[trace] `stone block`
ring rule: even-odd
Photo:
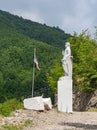
[[[26,109],[39,110],[44,110],[44,106],[43,99],[42,97],[34,97],[30,98],[24,99],[23,103],[24,101],[24,108]]]

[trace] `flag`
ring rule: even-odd
[[[40,69],[38,63],[38,61],[36,57],[36,51],[34,51],[34,62],[35,66],[39,71]]]

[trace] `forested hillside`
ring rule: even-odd
[[[45,24],[44,25],[34,22],[33,22],[29,20],[24,19],[21,17],[16,16],[12,15],[9,13],[2,11],[0,11],[0,28],[6,28],[6,29],[8,28],[10,32],[10,29],[14,29],[16,31],[29,37],[29,38],[33,38],[37,40],[45,42],[54,46],[61,47],[64,45],[64,41],[66,41],[66,39],[67,39],[72,35],[64,33],[65,32],[58,27],[50,27]]]
[[[33,52],[35,47],[36,49],[36,53],[39,64],[41,71],[35,70],[35,89],[34,87],[35,93],[37,90],[38,95],[43,94],[47,96],[51,93],[48,82],[47,83],[46,75],[50,70],[52,66],[54,61],[57,60],[57,62],[60,62],[61,50],[58,48],[64,47],[64,43],[70,36],[69,34],[65,34],[61,29],[53,27],[48,27],[48,26],[33,22],[8,13],[3,11],[0,11],[0,102],[4,102],[4,101],[9,99],[16,98],[20,99],[22,98],[31,96],[32,92],[32,83],[33,63]],[[49,88],[49,93],[48,91]]]

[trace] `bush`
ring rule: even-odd
[[[1,104],[0,105],[0,114],[5,116],[9,116],[12,111],[23,108],[23,105],[19,100],[15,99],[11,99],[9,100],[8,100],[5,102]]]

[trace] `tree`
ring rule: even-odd
[[[64,75],[62,68],[62,66],[60,62],[60,59],[59,61],[57,60],[55,61],[54,61],[53,65],[50,71],[48,71],[50,72],[46,74],[47,79],[48,83],[52,90],[55,95],[57,92],[57,81],[58,81],[60,77]]]
[[[97,55],[97,45],[95,41],[90,38],[90,35],[86,34],[86,31],[83,32],[78,36],[75,32],[74,37],[70,38],[70,41],[72,50],[72,54],[74,58],[73,59],[73,74],[74,86],[75,86],[81,89],[81,90],[88,91],[93,91],[97,88],[95,88],[97,83],[97,71],[96,73],[97,67],[97,58],[94,57]]]
[[[87,34],[87,31],[83,31],[80,35],[77,35],[75,32],[74,36],[69,39],[69,41],[71,44],[71,50],[73,58],[73,85],[76,90],[76,88],[81,90],[83,91],[90,92],[96,90],[97,86],[97,57],[96,59],[97,51],[97,46],[96,41],[91,39],[90,37],[91,36]],[[57,82],[59,77],[62,76],[62,68],[58,62],[54,61],[54,63],[49,73],[47,73],[47,77],[49,85],[52,89],[55,94],[57,91]]]

